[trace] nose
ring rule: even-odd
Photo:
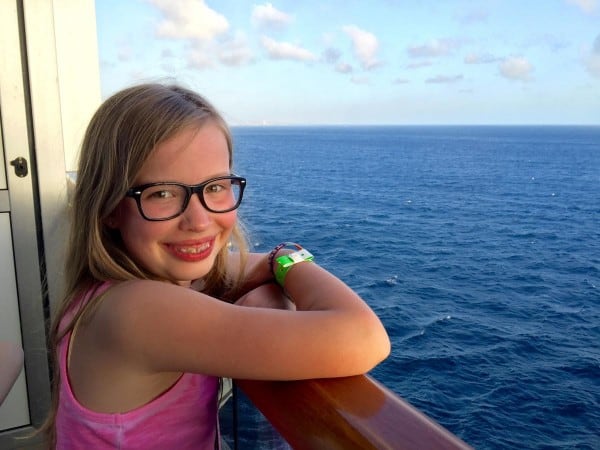
[[[202,204],[199,198],[198,194],[192,194],[185,210],[182,215],[184,219],[182,222],[186,228],[191,230],[196,229],[204,229],[212,222],[211,214]]]

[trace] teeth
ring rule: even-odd
[[[192,247],[178,247],[177,250],[182,253],[191,254],[197,254],[202,252],[208,249],[211,246],[207,243],[200,246]]]

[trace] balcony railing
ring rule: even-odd
[[[280,382],[236,380],[237,385],[293,449],[304,450],[366,449],[441,450],[471,449],[467,444],[369,376],[356,376],[344,378]]]

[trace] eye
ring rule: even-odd
[[[157,198],[163,198],[161,199],[169,198],[173,197],[173,193],[167,190],[160,190],[162,191],[157,191],[152,193],[152,197]]]
[[[149,201],[161,201],[174,199],[178,198],[181,194],[181,189],[177,186],[157,186],[146,189],[143,193],[143,199]]]
[[[212,183],[206,186],[204,192],[207,194],[217,194],[227,190],[230,189],[230,184],[231,183],[226,180],[222,180],[219,182]]]

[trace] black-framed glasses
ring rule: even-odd
[[[238,208],[241,202],[247,179],[234,175],[213,178],[196,185],[190,185],[174,182],[158,182],[146,184],[130,188],[124,196],[135,198],[140,213],[144,219],[151,221],[163,221],[172,219],[183,213],[188,205],[192,194],[197,194],[201,203],[206,210],[215,213],[225,213]]]

